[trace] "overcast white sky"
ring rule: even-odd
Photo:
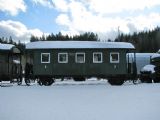
[[[107,40],[108,38],[113,39],[118,36],[118,26],[121,32],[126,34],[146,30],[153,29],[158,26],[160,26],[160,0],[100,0],[0,0],[0,37],[7,37],[12,36],[16,41],[20,40],[23,42],[29,40],[31,34],[37,36],[41,36],[42,34],[57,33],[60,31],[64,34],[74,35],[75,34],[79,34],[85,32],[94,32],[98,34],[101,40]]]

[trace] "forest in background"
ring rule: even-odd
[[[51,33],[51,34],[46,36],[46,38],[43,34],[42,37],[39,38],[33,35],[31,37],[30,42],[39,41],[60,41],[58,40],[63,41],[72,41],[70,40],[75,41],[99,41],[98,36],[98,35],[92,32],[88,32],[78,35],[71,36],[67,35],[62,35],[62,33],[60,32],[57,34],[55,34]]]
[[[158,27],[156,28],[148,31],[136,32],[132,34],[125,34],[121,33],[115,40],[112,41],[119,42],[128,42],[133,44],[136,48],[136,52],[145,53],[152,53],[157,52],[160,48],[160,27]],[[71,36],[67,35],[62,35],[62,34],[60,31],[58,34],[54,34],[52,33],[46,36],[44,35],[40,36],[42,37],[37,37],[33,35],[31,36],[30,41],[30,42],[39,41],[58,41],[56,40],[65,41],[69,41],[73,40],[78,41],[100,41],[100,38],[99,40],[98,35],[92,32],[88,32],[78,35]],[[9,38],[1,37],[0,38],[0,43],[4,43],[13,44],[17,46],[24,51],[25,49],[25,44],[20,42],[20,39],[18,43],[14,42],[14,41],[11,36]],[[109,39],[105,41],[111,42],[111,40]]]
[[[144,31],[136,33],[136,32],[131,35],[129,34],[120,34],[115,40],[115,42],[129,42],[133,44],[136,48],[136,51],[142,53],[152,53],[157,52],[160,48],[160,27],[158,27],[154,29],[149,31]]]

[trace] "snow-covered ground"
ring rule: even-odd
[[[121,86],[112,86],[107,83],[107,81],[101,80],[97,81],[91,80],[84,82],[74,82],[70,80],[70,81],[57,82],[53,85],[48,87],[44,86],[38,86],[36,83],[31,86],[24,86],[26,85],[19,86],[15,85],[8,87],[0,87],[0,120],[160,120],[160,84],[144,84],[146,83],[140,84],[135,85],[128,82]]]

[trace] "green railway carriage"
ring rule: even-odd
[[[17,78],[15,79],[19,79],[21,75],[21,52],[16,46],[9,44],[1,44],[0,42],[0,81],[11,81],[12,83],[13,79]]]
[[[75,79],[73,80],[85,80],[85,78],[94,77],[103,78],[107,78],[109,82],[109,83],[117,85],[123,84],[124,80],[127,79],[133,75],[133,69],[132,71],[133,65],[128,63],[127,64],[126,54],[130,52],[133,52],[135,49],[133,45],[129,43],[119,42],[105,42],[85,41],[40,41],[36,42],[32,42],[27,44],[26,46],[27,54],[26,52],[27,58],[27,64],[31,65],[33,76],[39,78],[39,79],[40,84],[48,85],[52,84],[53,80],[53,78],[58,78],[71,77]],[[131,58],[134,59],[135,61],[135,58]]]

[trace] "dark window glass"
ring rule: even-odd
[[[48,53],[42,53],[41,56],[41,62],[44,63],[49,63],[50,61],[50,54]]]
[[[83,53],[77,53],[76,56],[76,62],[79,63],[84,63],[85,61],[85,54]]]
[[[58,62],[61,63],[67,63],[68,61],[68,57],[67,53],[59,53],[59,55]]]
[[[111,53],[110,56],[110,62],[113,63],[119,63],[119,53]]]

